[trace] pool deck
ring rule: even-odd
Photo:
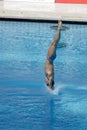
[[[26,1],[27,2],[23,1],[14,1],[16,0],[10,1],[10,0],[8,1],[0,1],[0,18],[10,18],[23,19],[27,19],[44,20],[55,20],[62,19],[64,21],[74,21],[87,22],[87,4],[72,4],[56,3],[43,3],[45,2],[41,3],[35,3],[31,2],[33,3]]]

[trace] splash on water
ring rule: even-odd
[[[58,95],[62,92],[65,92],[70,91],[70,93],[73,89],[73,92],[79,91],[78,92],[81,90],[85,90],[86,91],[87,90],[87,86],[80,86],[76,85],[78,86],[73,85],[69,84],[71,85],[58,83],[54,85],[56,86],[54,88],[56,89],[52,90],[45,85],[46,89],[50,94],[54,95]]]
[[[55,87],[55,89],[53,90],[50,89],[45,85],[50,94],[57,95],[59,95],[59,92],[60,94],[62,87],[63,89],[65,85],[60,84],[56,84]]]

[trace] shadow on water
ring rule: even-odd
[[[70,46],[72,46],[67,44],[67,43],[58,43],[57,48],[57,49],[60,48],[65,48]]]
[[[64,31],[69,30],[69,27],[65,26],[62,26],[62,29],[60,30]],[[54,26],[50,26],[50,29],[55,30],[57,30],[58,26],[52,25]]]

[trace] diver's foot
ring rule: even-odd
[[[60,19],[58,22],[58,30],[62,29],[62,21]]]

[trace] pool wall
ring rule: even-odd
[[[61,18],[63,22],[64,21],[74,21],[87,22],[87,4],[76,4],[54,3],[48,3],[50,2],[46,3],[47,2],[41,3],[38,2],[36,3],[33,2],[31,3],[27,1],[16,1],[12,0],[14,1],[8,0],[10,1],[0,1],[0,18],[10,18],[25,19],[29,19],[40,20],[38,19],[45,20],[57,20]]]

